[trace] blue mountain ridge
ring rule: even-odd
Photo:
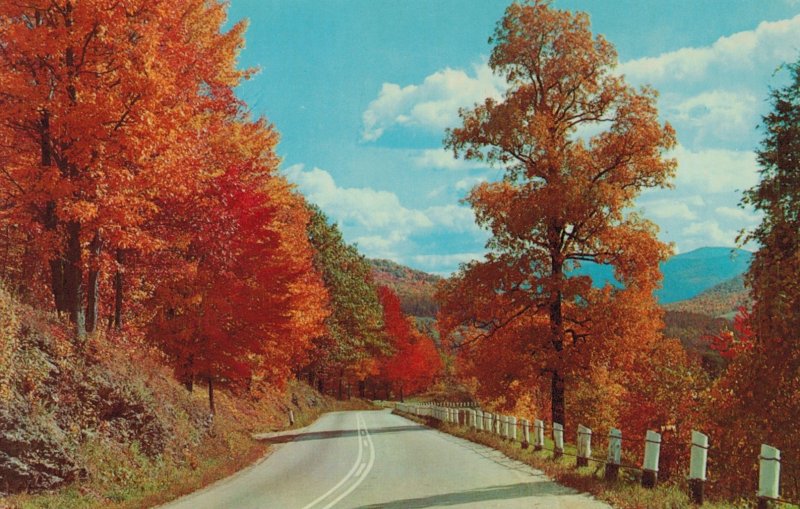
[[[704,247],[685,253],[676,255],[661,264],[661,269],[664,276],[662,288],[656,292],[659,303],[666,304],[689,299],[718,284],[746,272],[752,257],[752,253],[741,249],[724,247]],[[609,266],[584,262],[573,274],[586,275],[591,277],[595,286],[600,287],[608,283],[618,285],[613,276],[613,269]]]

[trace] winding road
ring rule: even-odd
[[[259,437],[275,444],[273,451],[266,459],[231,477],[162,507],[166,509],[282,509],[381,508],[392,509],[445,507],[450,508],[525,508],[606,509],[608,505],[554,483],[537,470],[509,458],[494,450],[426,427],[386,411],[331,412],[306,428]]]

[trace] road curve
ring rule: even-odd
[[[553,482],[541,473],[494,450],[426,427],[386,411],[362,411],[328,413],[309,427],[266,438],[277,445],[267,459],[229,478],[162,507],[166,509],[332,509],[356,508],[360,509],[455,508],[531,508],[606,509],[611,507]]]

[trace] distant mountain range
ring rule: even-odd
[[[662,288],[656,292],[659,302],[671,311],[698,313],[713,317],[730,317],[738,307],[748,303],[742,277],[749,265],[753,253],[744,250],[719,247],[703,247],[690,252],[674,256],[660,265],[664,276]],[[434,317],[438,308],[434,295],[436,286],[442,278],[387,260],[369,259],[377,284],[390,287],[399,295],[404,313],[419,317]],[[576,273],[592,276],[595,285],[616,284],[611,267],[586,263]]]
[[[742,275],[747,270],[752,256],[751,252],[739,249],[720,247],[704,247],[682,254],[676,255],[661,264],[661,269],[664,276],[662,288],[656,292],[659,302],[664,305],[693,298],[714,287]],[[612,268],[608,266],[585,263],[576,273],[591,276],[595,285],[602,286],[608,283],[615,284]]]

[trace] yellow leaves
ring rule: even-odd
[[[80,223],[87,223],[97,218],[98,211],[98,207],[96,203],[91,202],[84,200],[77,200],[71,203],[65,204],[62,206],[63,218],[66,220],[76,221]]]

